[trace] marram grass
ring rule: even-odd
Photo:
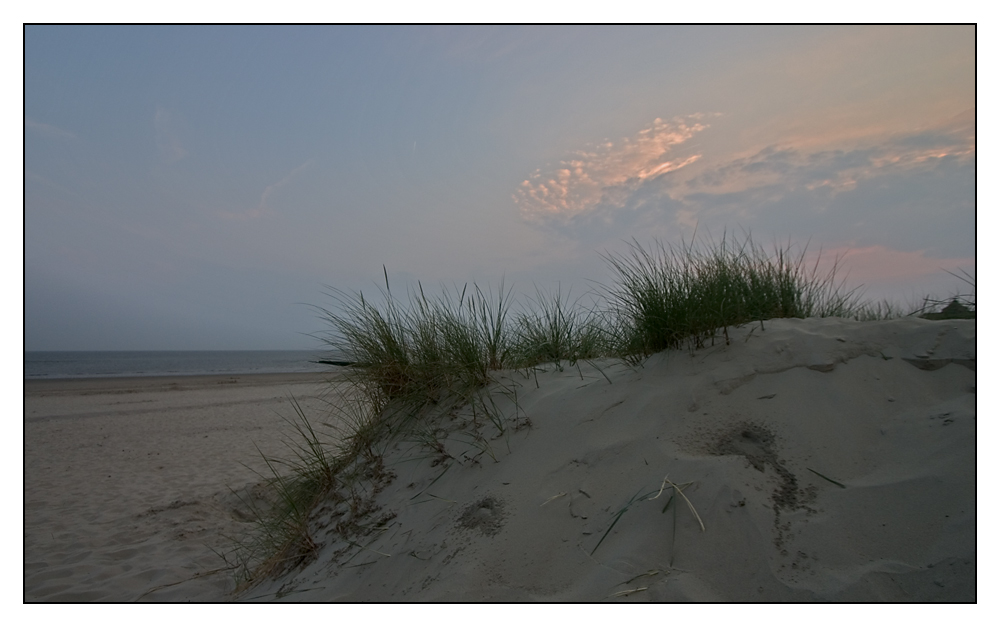
[[[677,248],[666,247],[661,243],[649,252],[634,241],[629,254],[607,255],[605,259],[615,274],[615,282],[604,290],[611,315],[623,330],[617,351],[622,358],[684,347],[700,348],[720,333],[727,334],[727,327],[776,318],[853,317],[862,311],[856,292],[843,290],[836,282],[837,265],[825,276],[818,275],[818,261],[810,270],[804,265],[805,249],[796,257],[789,248],[776,249],[772,256],[753,243],[749,235],[741,242],[724,237],[720,242],[703,250],[695,247],[693,239]]]

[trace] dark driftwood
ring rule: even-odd
[[[354,365],[356,362],[345,361],[323,360],[318,360],[311,363],[345,367]]]

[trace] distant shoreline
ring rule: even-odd
[[[317,375],[329,374],[335,370],[317,370],[313,371],[262,372],[242,373],[154,373],[128,374],[90,375],[46,376],[23,376],[23,382],[66,381],[88,381],[129,380],[176,378],[189,379],[193,378],[262,377],[274,376]],[[326,365],[339,365],[337,364],[322,364]]]
[[[47,352],[29,351],[24,352],[23,375],[24,380],[69,379],[85,378],[91,379],[178,376],[238,376],[254,374],[281,374],[322,372],[329,369],[330,363],[321,363],[337,359],[341,356],[327,352],[301,350],[297,351],[51,351]]]
[[[81,393],[86,392],[97,393],[126,388],[156,388],[164,390],[175,389],[204,389],[222,385],[240,387],[318,382],[340,378],[336,371],[315,372],[232,374],[207,375],[203,374],[177,374],[130,376],[44,378],[24,379],[24,396],[57,393]]]

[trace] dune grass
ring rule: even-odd
[[[336,401],[329,405],[330,415],[326,421],[314,425],[295,398],[289,399],[295,416],[285,419],[289,427],[286,443],[287,455],[279,457],[260,454],[268,470],[255,490],[259,494],[233,492],[252,518],[252,530],[241,537],[230,538],[233,547],[227,552],[217,552],[233,573],[238,592],[264,577],[277,575],[311,559],[318,547],[311,524],[313,511],[323,501],[328,501],[342,514],[338,530],[345,537],[358,532],[358,525],[373,509],[372,497],[394,476],[381,464],[385,453],[386,429],[392,422],[390,412],[356,390],[344,391],[340,385]]]
[[[553,296],[540,292],[516,313],[511,290],[501,285],[495,292],[472,284],[429,299],[420,285],[403,300],[390,293],[387,276],[378,304],[363,295],[331,291],[338,310],[319,309],[332,332],[324,339],[340,359],[353,364],[357,382],[389,399],[406,399],[416,403],[434,402],[445,396],[463,396],[490,383],[492,371],[607,357],[630,359],[681,346],[702,347],[732,326],[775,318],[829,316],[870,318],[892,315],[861,303],[857,294],[836,283],[837,264],[823,277],[804,266],[805,250],[795,256],[788,247],[768,255],[747,236],[741,241],[724,236],[718,244],[710,242],[704,252],[691,241],[676,249],[659,245],[651,252],[633,242],[630,254],[605,256],[616,282],[596,289],[594,303],[589,309],[557,292]]]
[[[659,351],[687,346],[696,349],[715,339],[720,332],[728,339],[727,327],[776,318],[854,317],[864,309],[855,290],[846,291],[836,282],[837,264],[824,276],[818,275],[818,261],[809,271],[804,262],[805,248],[796,257],[789,248],[777,248],[772,256],[753,243],[750,236],[734,241],[725,235],[718,244],[710,244],[703,249],[695,246],[695,240],[683,242],[679,248],[666,247],[661,243],[650,252],[633,241],[630,253],[604,256],[617,281],[604,290],[613,318],[620,321],[619,328],[624,330],[618,345],[619,356],[648,355]]]
[[[514,333],[513,367],[517,368],[528,367],[551,362],[561,367],[562,360],[574,364],[578,361],[608,356],[615,351],[611,341],[612,335],[605,325],[602,313],[594,308],[586,309],[580,305],[580,300],[570,301],[563,298],[561,290],[549,296],[536,289],[537,295],[528,311],[519,314]]]
[[[427,422],[466,407],[473,417],[459,426],[462,442],[497,460],[492,441],[502,437],[509,448],[509,430],[521,427],[515,391],[496,385],[497,394],[513,395],[514,418],[501,413],[488,388],[499,370],[530,371],[546,363],[557,367],[598,358],[618,358],[632,365],[661,350],[687,348],[694,351],[718,339],[729,341],[729,327],[779,318],[838,317],[866,320],[902,317],[904,310],[888,303],[867,303],[837,280],[837,263],[825,275],[805,265],[805,251],[777,248],[769,255],[746,235],[742,240],[724,235],[720,242],[683,242],[676,248],[657,243],[650,251],[633,241],[628,253],[604,256],[615,281],[596,287],[589,308],[565,295],[540,292],[519,307],[510,288],[482,289],[475,284],[428,297],[421,284],[402,299],[391,293],[386,270],[378,301],[338,290],[329,292],[337,307],[318,310],[331,331],[323,339],[344,368],[352,394],[331,409],[342,428],[333,447],[317,433],[297,403],[293,433],[298,441],[289,459],[265,459],[272,474],[268,481],[278,495],[274,507],[256,511],[258,532],[238,543],[235,564],[244,584],[309,558],[316,547],[309,528],[311,512],[321,500],[331,500],[343,513],[338,532],[359,533],[358,521],[373,512],[373,496],[393,477],[383,466],[383,458],[392,442],[409,441],[424,450],[415,459],[434,459],[446,472],[457,459],[444,448],[439,424]],[[910,315],[919,315],[944,302],[927,300]],[[618,513],[608,532],[634,501],[643,499],[637,496]],[[974,298],[961,300],[974,309]],[[682,488],[670,483],[676,497]]]
[[[510,292],[501,285],[495,296],[474,286],[452,294],[448,292],[437,298],[428,298],[418,283],[418,294],[411,294],[408,301],[400,301],[391,294],[386,277],[386,288],[382,292],[383,305],[379,307],[359,293],[355,296],[334,290],[331,295],[340,307],[341,313],[320,310],[333,333],[326,340],[331,347],[353,364],[357,382],[367,388],[373,388],[387,400],[404,398],[422,402],[432,402],[449,393],[478,389],[490,381],[490,371],[506,368],[512,363],[513,344],[509,331]]]
[[[244,537],[232,539],[236,548],[228,554],[220,554],[233,570],[238,585],[253,578],[257,574],[279,572],[306,559],[316,547],[309,529],[309,517],[319,498],[328,493],[343,470],[342,458],[336,455],[330,442],[322,440],[297,401],[292,397],[291,404],[296,414],[297,419],[286,419],[294,436],[286,441],[290,455],[281,459],[260,454],[268,469],[268,474],[258,474],[262,480],[258,490],[270,498],[256,499],[250,494],[245,495],[232,491],[250,513],[255,523],[253,531]]]

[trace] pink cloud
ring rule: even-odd
[[[549,216],[572,217],[589,211],[601,202],[624,196],[619,188],[633,188],[645,181],[682,168],[698,160],[700,155],[673,156],[675,149],[708,126],[700,121],[705,116],[696,114],[670,121],[655,119],[652,125],[629,137],[623,138],[615,142],[607,141],[573,153],[558,164],[537,170],[519,186],[513,197],[520,209],[522,216],[530,220]]]

